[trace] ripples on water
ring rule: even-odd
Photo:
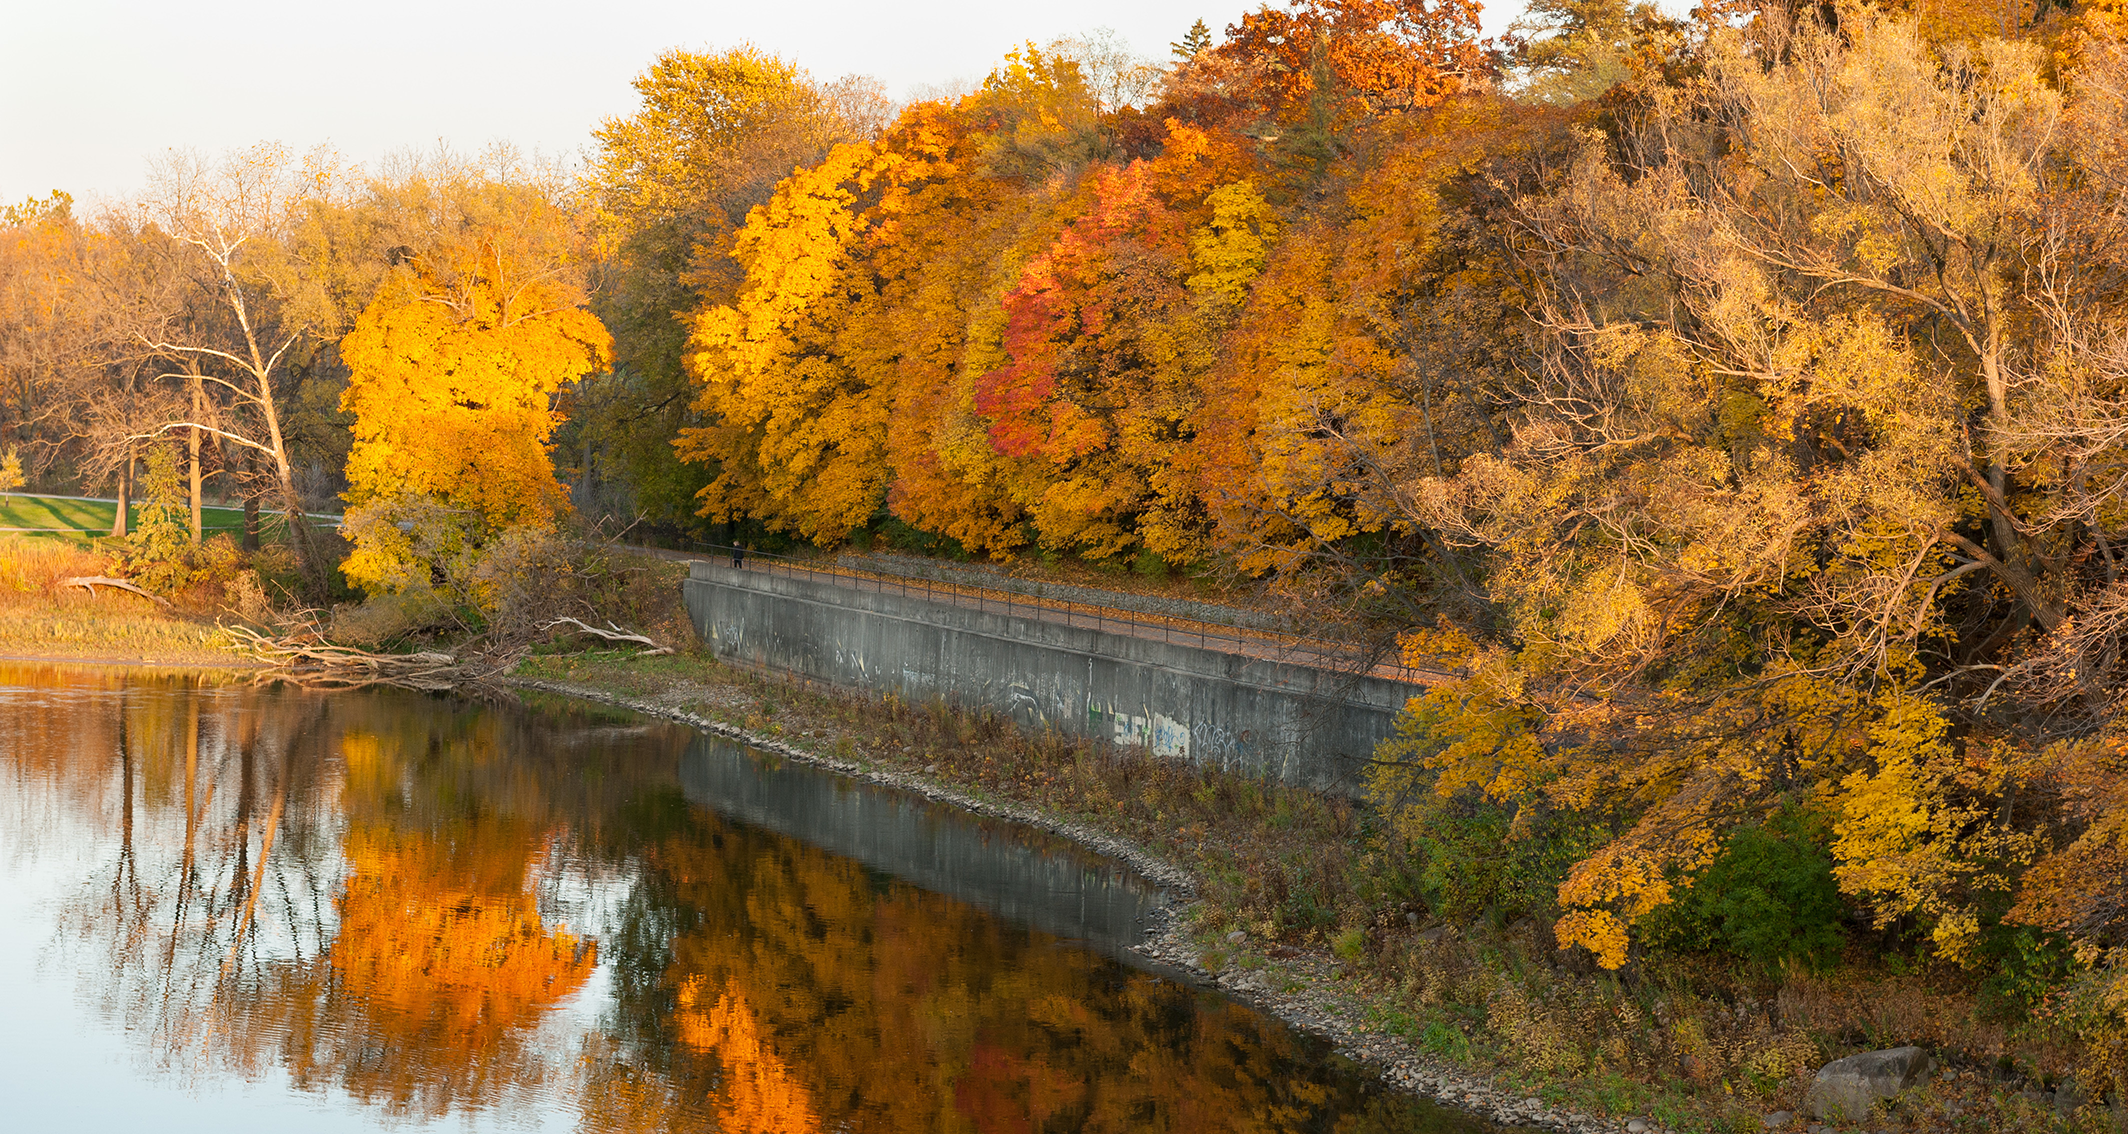
[[[1113,865],[1041,836],[776,759],[666,723],[556,702],[495,708],[395,692],[323,694],[133,671],[0,665],[0,1112],[8,1129],[286,1131],[410,1128],[612,1131],[1482,1131],[1479,1123],[1415,1100],[1381,1095],[1348,1064],[1255,1010],[1128,960],[1127,948],[1161,895]]]

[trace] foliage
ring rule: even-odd
[[[414,180],[404,188],[415,216],[426,219],[427,243],[404,259],[340,345],[351,375],[341,403],[354,417],[345,529],[356,546],[341,568],[349,581],[373,593],[425,585],[433,574],[466,579],[472,557],[498,535],[514,527],[550,528],[568,511],[566,495],[556,478],[548,446],[557,423],[554,396],[567,385],[608,365],[612,341],[570,275],[576,257],[572,221],[556,201],[534,187],[497,184],[445,170],[434,181]]]
[[[1980,722],[1989,687],[2050,663],[2029,630],[2093,661],[2109,622],[2090,623],[2073,642],[2061,628],[2109,594],[2108,573],[2078,566],[2110,544],[2081,462],[2111,462],[2111,441],[2081,400],[2116,380],[2080,344],[2110,317],[2092,282],[2111,269],[2058,241],[2097,219],[2056,172],[2080,161],[2097,178],[2112,158],[2078,156],[2058,124],[2097,110],[2099,83],[2073,97],[2052,84],[2032,42],[1930,43],[1912,24],[1857,12],[1835,34],[1807,22],[1715,32],[1698,52],[1699,74],[1634,80],[1632,112],[1583,137],[1554,187],[1516,200],[1542,358],[1523,387],[1514,442],[1410,488],[1418,520],[1486,556],[1488,593],[1509,626],[1518,706],[1533,738],[1450,753],[1437,774],[1490,784],[1519,769],[1550,806],[1631,816],[1618,838],[1581,861],[1561,886],[1558,940],[1625,964],[1632,927],[1674,903],[1720,861],[1731,834],[1806,798],[1830,817],[1832,878],[1881,927],[1916,925],[1945,960],[1975,965],[1990,924],[2038,874],[2024,869],[2083,823],[2048,805],[2018,807],[2051,773],[2029,741]]]
[[[683,368],[690,311],[730,300],[741,274],[731,255],[733,238],[747,217],[793,169],[814,164],[836,143],[859,138],[872,129],[856,88],[817,82],[795,65],[746,46],[719,53],[665,52],[634,82],[642,106],[631,117],[608,119],[595,133],[597,153],[585,179],[604,282],[591,299],[592,309],[616,335],[614,369],[581,383],[570,393],[564,449],[576,455],[578,504],[588,510],[685,528],[693,524],[694,495],[707,481],[702,468],[680,463],[670,442],[683,427],[700,423],[690,415],[690,382]]]
[[[1728,835],[1718,856],[1669,905],[1651,918],[1649,937],[1654,945],[1682,952],[1708,951],[1730,954],[1773,973],[1792,962],[1823,972],[1837,963],[1846,939],[1841,929],[1848,911],[1833,873],[1829,825],[1822,817],[1791,807],[1762,824],[1738,828]]]

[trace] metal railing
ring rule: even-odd
[[[1351,643],[1235,627],[1060,598],[1047,598],[929,578],[852,568],[842,564],[715,545],[693,545],[687,548],[665,549],[731,567],[826,582],[848,587],[948,603],[959,607],[1141,638],[1299,665],[1351,675],[1363,675],[1416,684],[1441,680],[1443,675],[1407,667],[1396,661],[1369,663],[1366,652]]]

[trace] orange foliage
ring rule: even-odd
[[[595,944],[544,926],[525,878],[528,852],[538,847],[532,832],[506,832],[446,841],[424,833],[365,823],[349,832],[344,850],[351,870],[337,905],[341,922],[328,958],[333,971],[347,987],[362,989],[374,1023],[398,1042],[415,1042],[464,1053],[467,1060],[495,1047],[505,1033],[535,1024],[542,1014],[578,990],[595,966]]]
[[[1219,186],[1244,180],[1253,164],[1237,139],[1170,122],[1168,144],[1158,158],[1093,169],[1061,207],[1062,231],[1027,264],[1004,299],[1003,364],[977,380],[974,398],[1010,494],[1028,511],[1044,543],[1101,558],[1142,543],[1174,558],[1190,558],[1200,542],[1194,485],[1176,471],[1200,406],[1215,332],[1185,284],[1192,274],[1190,230],[1211,220],[1206,198]]]
[[[1261,69],[1264,100],[1288,113],[1302,110],[1314,95],[1355,102],[1368,113],[1433,107],[1481,77],[1488,65],[1476,41],[1481,4],[1472,0],[1293,0],[1284,11],[1266,6],[1243,16],[1241,24],[1229,27],[1220,52],[1247,60]]]

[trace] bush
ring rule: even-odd
[[[373,649],[398,643],[415,634],[457,626],[457,619],[451,605],[429,588],[417,588],[399,592],[376,595],[362,602],[345,604],[334,609],[328,634],[333,640],[344,644]]]
[[[1504,921],[1531,915],[1549,920],[1556,915],[1556,891],[1574,863],[1612,837],[1609,827],[1575,813],[1530,811],[1517,826],[1515,808],[1488,801],[1474,791],[1436,802],[1405,849],[1414,864],[1415,897],[1439,917],[1461,922],[1488,913]]]
[[[1730,835],[1718,857],[1669,905],[1650,917],[1644,926],[1649,944],[1675,952],[1723,952],[1771,972],[1793,962],[1822,973],[1835,965],[1845,941],[1840,927],[1848,911],[1832,872],[1829,824],[1823,814],[1791,807],[1761,825],[1741,827]]]
[[[1982,1011],[1991,1019],[2021,1021],[2031,1016],[2051,995],[2067,987],[2078,972],[2073,949],[2064,935],[2030,926],[1998,923],[1987,931],[1983,939],[1981,968],[1991,974],[1981,985],[1979,998]]]

